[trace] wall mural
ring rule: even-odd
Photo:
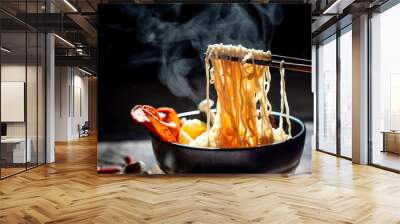
[[[311,7],[306,4],[99,4],[98,31],[98,70],[98,173],[133,174],[241,173],[277,173],[294,174],[311,172],[310,136],[306,130],[313,118],[313,99],[311,91]]]

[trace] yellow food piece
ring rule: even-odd
[[[193,141],[194,141],[193,138],[190,137],[185,131],[181,129],[180,132],[179,136],[178,141],[180,144],[188,144]]]
[[[203,122],[197,119],[192,119],[190,120],[186,120],[183,124],[181,128],[181,130],[182,130],[188,134],[192,139],[194,139],[198,136],[205,132],[207,129],[207,125]]]

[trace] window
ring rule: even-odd
[[[372,143],[370,158],[373,164],[396,170],[400,170],[400,79],[400,70],[398,53],[400,52],[400,31],[397,24],[400,20],[400,4],[399,4],[379,14],[375,14],[371,19],[371,80],[370,115],[371,123],[370,135]]]
[[[343,30],[340,39],[340,104],[340,155],[345,157],[352,158],[352,34],[351,25]]]
[[[45,47],[45,34],[8,14],[1,12],[0,17],[10,22],[8,23],[0,23],[0,82],[1,98],[0,96],[1,128],[0,161],[0,178],[4,178],[37,166],[45,162],[45,60],[46,56]],[[20,17],[24,15],[22,12],[33,13],[39,13],[43,12],[42,6],[46,2],[42,1],[21,2],[17,3],[21,11]],[[13,3],[0,1],[0,7]]]
[[[317,78],[318,110],[318,128],[317,126],[318,134],[317,145],[318,149],[324,151],[332,153],[336,153],[337,144],[336,137],[336,78],[337,74],[336,69],[336,36],[333,36],[324,43],[320,44],[318,48],[318,71]]]

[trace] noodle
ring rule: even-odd
[[[207,55],[205,60],[206,70],[206,99],[207,107],[206,105],[207,121],[207,145],[210,145],[209,133],[210,125],[210,113],[211,113],[209,92],[210,80],[209,70],[210,70],[209,62],[207,61],[208,59],[208,55]]]
[[[284,61],[281,61],[280,70],[281,79],[280,83],[281,87],[281,114],[282,114],[283,114],[283,110],[285,110],[286,120],[286,121],[288,125],[288,134],[290,138],[291,136],[291,123],[289,117],[289,109],[286,92],[285,77],[285,70],[283,67],[283,65]],[[280,117],[279,129],[283,129],[283,126],[282,115]]]
[[[205,61],[206,77],[207,127],[207,131],[198,137],[190,144],[199,146],[231,148],[234,147],[248,147],[272,143],[290,138],[291,128],[289,117],[289,110],[285,88],[284,77],[284,69],[280,68],[281,78],[281,114],[285,112],[286,120],[288,124],[288,135],[283,129],[283,119],[280,115],[279,126],[277,129],[273,129],[270,119],[270,115],[272,111],[272,107],[268,98],[271,82],[271,77],[268,65],[257,65],[254,60],[271,60],[271,54],[260,50],[248,49],[241,46],[237,46],[218,44],[208,46]],[[210,83],[214,85],[218,98],[216,105],[216,115],[212,127],[210,119],[211,114],[209,88]],[[233,61],[225,57],[234,57],[239,59],[239,61]],[[253,63],[246,63],[250,60]]]

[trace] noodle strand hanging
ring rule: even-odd
[[[260,50],[248,49],[241,46],[237,46],[218,44],[208,46],[205,60],[205,64],[207,83],[206,91],[207,113],[207,130],[193,141],[190,144],[199,146],[228,148],[239,147],[248,147],[272,143],[290,138],[291,128],[289,117],[289,110],[285,87],[284,76],[284,70],[282,66],[280,70],[281,78],[281,113],[285,115],[288,126],[288,134],[286,134],[283,128],[283,119],[281,114],[279,121],[279,127],[274,129],[271,123],[270,118],[272,107],[268,98],[268,94],[271,86],[271,77],[268,65],[257,65],[254,60],[262,60],[267,61],[271,60],[271,54]],[[211,126],[210,93],[209,84],[214,85],[218,98],[216,105],[216,112],[212,127]],[[232,61],[229,56],[241,59],[237,61]]]

